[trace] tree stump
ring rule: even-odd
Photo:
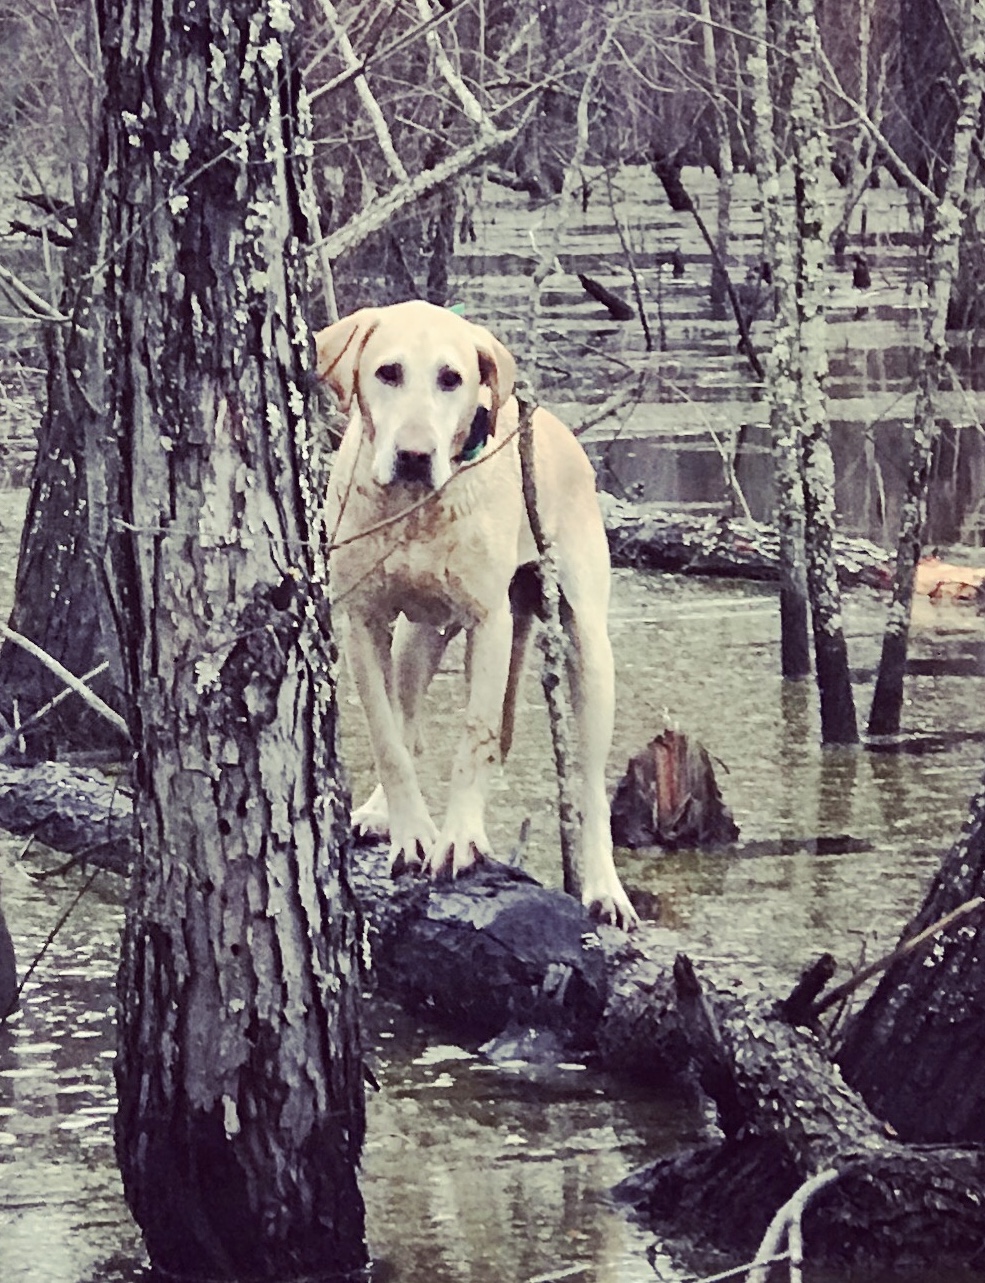
[[[612,807],[613,839],[617,845],[632,848],[659,845],[669,849],[722,845],[736,840],[739,831],[718,787],[708,750],[681,732],[668,727],[652,740],[644,750],[630,759],[625,774],[617,787]]]

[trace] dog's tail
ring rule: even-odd
[[[533,566],[522,566],[516,573],[510,587],[510,602],[513,619],[513,636],[508,677],[504,700],[500,743],[502,760],[505,762],[511,748],[514,734],[517,698],[524,671],[530,637],[541,607],[541,596],[538,576]]]

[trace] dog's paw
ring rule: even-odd
[[[627,932],[633,931],[639,926],[640,920],[628,897],[619,883],[615,888],[595,889],[588,888],[583,891],[582,901],[592,918],[601,923],[613,925]]]
[[[390,838],[390,824],[388,803],[382,785],[377,784],[369,798],[360,806],[354,809],[351,814],[351,827],[358,838],[370,839],[379,838]]]
[[[427,853],[432,849],[438,830],[426,812],[405,817],[391,817],[391,840],[390,851],[392,876],[397,877],[406,872],[419,872],[426,867]]]
[[[469,871],[491,854],[491,846],[482,825],[474,826],[446,827],[431,849],[425,864],[425,872],[434,879],[453,879]]]

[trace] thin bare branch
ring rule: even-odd
[[[337,9],[331,0],[319,0],[331,32],[347,68],[355,73],[355,88],[363,108],[370,120],[381,151],[394,177],[402,182],[408,179],[407,171],[395,149],[385,116],[367,81],[362,63],[355,52],[346,30],[339,17]],[[428,38],[438,39],[431,33]]]
[[[12,303],[22,311],[24,317],[32,320],[68,324],[71,319],[57,310],[4,266],[0,265],[0,285]]]
[[[85,685],[84,681],[77,677],[35,643],[4,624],[0,622],[0,636],[22,648],[55,675],[91,708],[102,716],[124,735],[129,737],[129,729],[124,719]]]

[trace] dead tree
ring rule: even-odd
[[[753,155],[763,212],[763,254],[772,271],[777,308],[775,338],[766,368],[765,390],[770,409],[776,523],[779,537],[781,648],[781,675],[789,681],[808,677],[811,665],[808,625],[809,612],[804,544],[804,499],[799,466],[801,423],[798,407],[798,386],[794,356],[797,344],[796,278],[792,251],[794,240],[785,193],[790,183],[789,168],[777,146],[773,99],[780,72],[771,62],[777,55],[772,53],[766,0],[751,0],[749,46],[746,62],[753,116]]]
[[[143,0],[97,0],[105,88],[98,161],[97,245],[85,375],[94,415],[86,448],[91,538],[117,622],[137,758],[135,806],[139,840],[124,934],[119,990],[116,1145],[128,1204],[143,1232],[153,1265],[169,1277],[281,1280],[358,1270],[365,1262],[362,1204],[355,1172],[363,1131],[361,1068],[355,1010],[358,936],[346,879],[347,802],[338,780],[332,646],[316,551],[310,436],[304,399],[310,341],[300,305],[310,146],[288,4],[217,0],[190,9]]]
[[[92,286],[86,273],[92,260],[87,213],[80,210],[74,241],[64,260],[67,285],[62,302],[68,313],[68,324],[49,324],[45,343],[48,360],[46,407],[39,429],[28,504],[21,540],[10,625],[80,678],[106,659],[105,669],[92,682],[96,693],[120,711],[124,694],[115,636],[107,613],[100,609],[105,590],[89,546],[84,436],[91,410],[79,388],[78,373],[84,360],[85,317]],[[55,707],[16,738],[29,758],[48,758],[71,752],[102,750],[118,756],[127,750],[128,738],[74,697]],[[0,717],[9,732],[20,728],[64,690],[52,671],[10,640],[0,648]]]
[[[833,550],[835,518],[834,471],[824,379],[827,373],[827,343],[824,307],[824,272],[827,250],[822,183],[829,167],[828,149],[821,128],[822,114],[816,17],[810,0],[791,0],[786,33],[793,62],[793,85],[790,104],[796,226],[796,260],[800,402],[803,421],[801,440],[801,475],[804,493],[804,529],[808,586],[814,644],[815,672],[820,700],[823,743],[857,744],[858,733],[841,609],[841,599]]]

